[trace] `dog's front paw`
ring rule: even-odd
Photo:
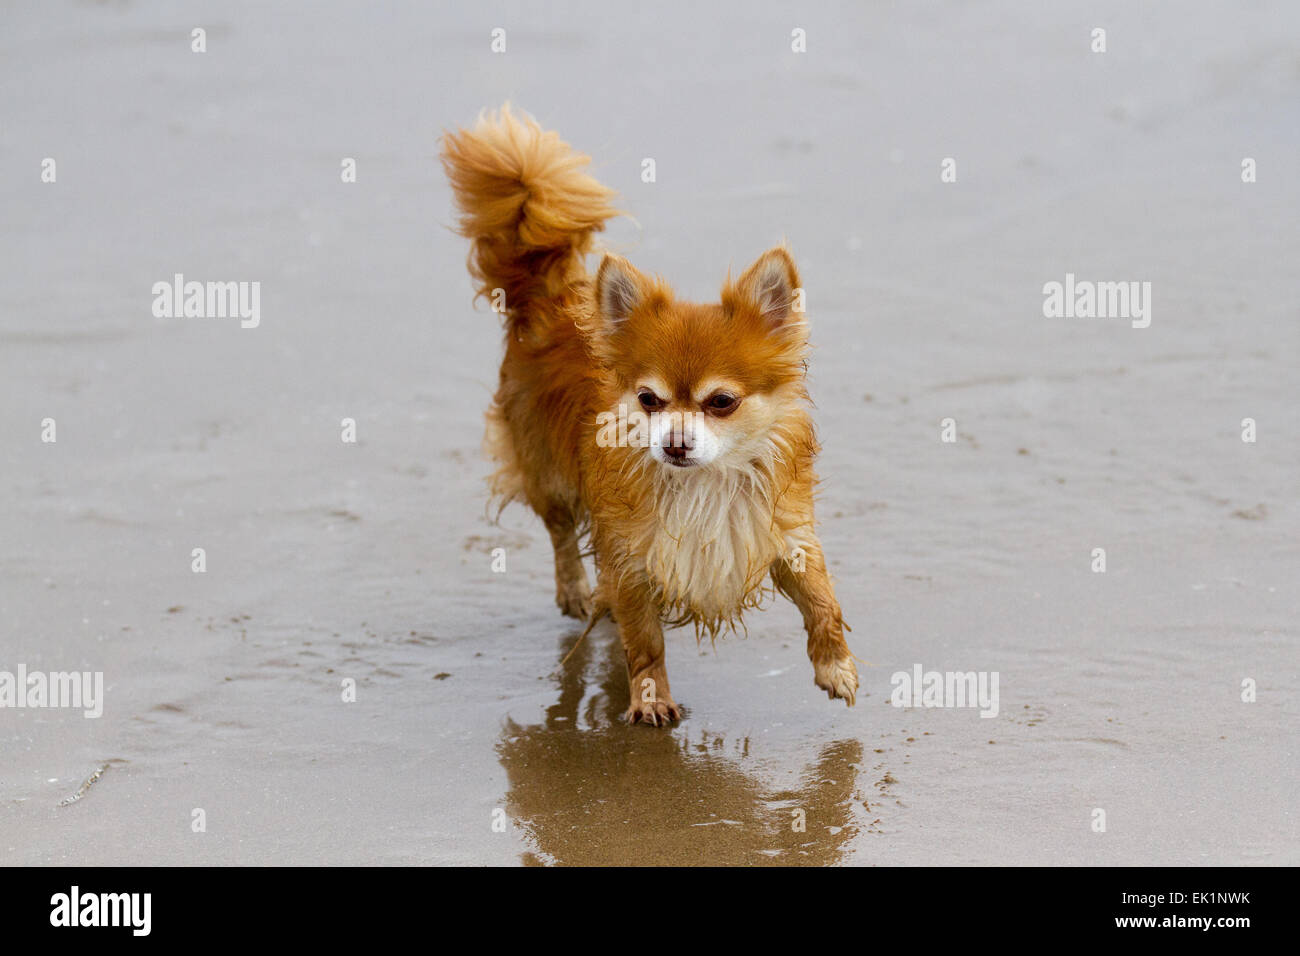
[[[642,721],[654,726],[667,726],[673,721],[681,719],[681,710],[673,700],[669,691],[666,675],[660,670],[651,669],[643,672],[630,682],[633,693],[633,701],[624,716],[630,725]]]
[[[859,682],[856,667],[851,656],[829,657],[814,661],[815,682],[819,688],[826,690],[830,699],[840,698],[845,700],[848,706],[854,706]]]
[[[673,721],[680,720],[682,715],[680,707],[670,698],[661,697],[653,701],[634,701],[625,713],[625,718],[629,724],[635,724],[640,721],[658,727],[667,727]]]

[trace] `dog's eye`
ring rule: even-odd
[[[648,410],[655,410],[662,407],[663,403],[653,392],[647,391],[642,391],[638,393],[638,398],[642,407]]]
[[[706,400],[704,404],[706,411],[718,416],[724,416],[734,411],[739,401],[735,396],[725,393],[717,393]]]

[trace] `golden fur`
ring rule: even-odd
[[[620,257],[606,254],[595,277],[584,266],[594,235],[613,214],[612,192],[583,172],[588,158],[508,107],[444,138],[443,163],[462,214],[460,229],[472,242],[468,267],[481,295],[505,303],[506,344],[498,391],[489,411],[486,448],[498,465],[491,488],[502,504],[521,499],[544,520],[556,552],[557,603],[564,613],[594,621],[607,610],[615,617],[627,655],[632,700],[627,718],[660,724],[680,717],[665,672],[662,624],[691,622],[713,634],[737,622],[743,610],[757,605],[771,584],[794,601],[803,614],[816,683],[832,696],[854,703],[858,679],[813,522],[814,460],[818,450],[804,383],[807,328],[796,265],[783,247],[771,249],[735,281],[725,282],[718,305],[679,302],[665,283],[642,274]],[[620,409],[656,412],[650,445],[603,441],[599,419]],[[579,542],[589,533],[598,572],[594,597],[581,560]]]

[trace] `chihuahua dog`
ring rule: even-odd
[[[859,680],[814,524],[814,459],[819,450],[804,388],[808,331],[798,273],[790,255],[782,246],[768,250],[734,282],[728,276],[716,305],[679,301],[664,281],[644,275],[619,255],[605,254],[594,277],[584,267],[594,234],[614,215],[613,192],[583,172],[590,159],[508,106],[443,139],[442,160],[461,213],[460,230],[472,243],[467,267],[479,290],[505,318],[505,354],[495,399],[488,413],[486,448],[499,467],[490,481],[497,501],[524,501],[541,517],[555,546],[556,601],[562,612],[593,624],[608,612],[617,625],[626,654],[631,700],[626,717],[658,726],[681,718],[665,669],[664,625],[691,623],[715,636],[775,589],[790,597],[803,615],[816,685],[853,705]],[[589,536],[597,572],[596,591],[590,590],[579,544]]]

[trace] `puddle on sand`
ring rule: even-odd
[[[694,734],[680,724],[670,731],[628,726],[621,720],[628,691],[622,651],[617,641],[591,635],[556,673],[558,701],[547,709],[543,723],[523,725],[508,721],[496,750],[510,782],[505,799],[507,816],[523,828],[535,850],[522,855],[524,864],[613,865],[815,865],[841,862],[858,830],[853,800],[864,749],[858,740],[839,740],[823,745],[794,788],[772,789],[749,754],[749,739],[726,740],[715,733]],[[805,813],[805,833],[793,830],[795,809]]]

